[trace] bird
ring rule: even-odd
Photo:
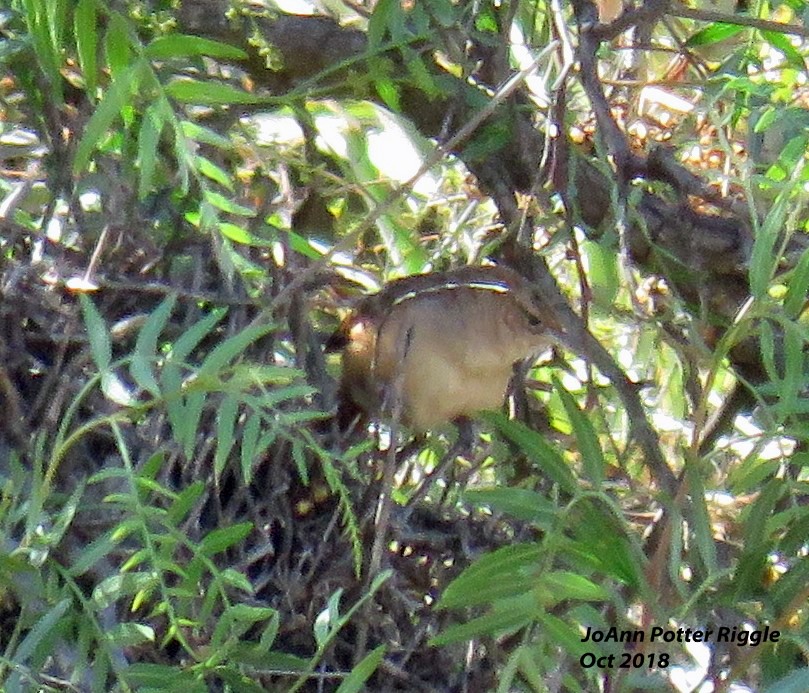
[[[415,275],[391,281],[378,292],[362,299],[329,341],[330,350],[342,349],[342,372],[339,394],[338,420],[353,420],[360,412],[374,419],[396,414],[404,425],[419,433],[469,419],[481,411],[502,407],[515,362],[551,347],[560,331],[559,323],[525,278],[506,266],[468,266],[453,270]]]

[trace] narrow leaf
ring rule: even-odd
[[[79,0],[74,15],[74,29],[77,47],[77,56],[85,84],[87,96],[91,101],[95,101],[97,85],[97,53],[98,33],[96,0]]]
[[[138,336],[130,365],[130,373],[137,384],[155,397],[159,397],[161,393],[159,385],[153,373],[153,366],[157,360],[157,344],[159,336],[164,330],[176,302],[176,295],[172,294],[165,299],[148,317]]]
[[[498,413],[485,412],[480,417],[496,427],[501,434],[519,446],[526,455],[557,484],[565,491],[573,493],[577,490],[577,482],[564,459],[541,435],[518,422],[510,420]]]
[[[118,74],[102,98],[84,129],[84,132],[76,148],[73,165],[73,169],[76,174],[81,173],[89,162],[92,152],[100,146],[103,137],[121,113],[122,109],[129,104],[131,96],[137,88],[139,80],[139,65],[135,64],[125,71]]]
[[[253,104],[260,103],[261,99],[254,95],[232,86],[216,82],[205,82],[189,79],[177,79],[166,86],[166,93],[172,98],[182,103],[188,103],[211,106],[218,105]]]
[[[238,414],[240,401],[235,397],[228,395],[223,400],[217,410],[216,421],[217,445],[214,460],[214,478],[218,481],[221,477],[226,462],[234,445],[234,433],[236,418]]]
[[[380,645],[364,657],[351,671],[338,688],[336,693],[359,693],[365,690],[365,684],[370,677],[376,670],[384,657],[386,649],[386,645]]]
[[[591,422],[578,407],[577,403],[570,393],[562,387],[561,383],[557,378],[553,378],[553,383],[556,391],[560,397],[573,429],[579,452],[581,456],[584,470],[595,488],[599,489],[603,483],[606,465],[596,432]]]
[[[199,549],[201,553],[207,556],[211,556],[227,549],[240,542],[248,536],[253,529],[253,524],[250,522],[242,522],[226,527],[213,530],[206,535],[200,543]]]
[[[140,173],[138,184],[138,193],[139,197],[142,201],[154,187],[154,177],[157,161],[158,147],[164,124],[162,113],[163,109],[153,104],[146,109],[142,120],[138,138],[138,147],[137,162]]]
[[[245,60],[248,56],[242,49],[220,42],[192,35],[178,34],[173,34],[156,38],[146,47],[144,52],[148,58],[159,60],[174,58],[185,58],[201,56],[207,56],[220,59]]]
[[[85,326],[87,332],[93,359],[99,371],[103,373],[108,371],[112,360],[112,350],[109,332],[106,324],[92,301],[85,295],[79,295]]]
[[[57,624],[67,611],[70,605],[70,599],[63,599],[57,603],[40,618],[28,632],[25,637],[19,644],[13,654],[13,661],[18,665],[24,664],[46,638],[50,636]]]

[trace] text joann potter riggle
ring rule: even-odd
[[[740,627],[721,626],[714,629],[687,628],[669,629],[654,625],[648,632],[649,642],[664,642],[733,643],[743,646],[747,645],[756,646],[767,642],[774,643],[779,641],[781,631],[771,630],[768,625],[762,630],[750,630]],[[604,630],[588,627],[581,642],[647,642],[647,631],[640,629],[630,629],[620,630],[614,626]]]

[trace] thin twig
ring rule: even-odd
[[[744,26],[761,30],[800,36],[809,39],[809,28],[799,25],[781,23],[740,14],[732,14],[715,11],[692,9],[680,3],[672,3],[665,13],[670,16],[713,23],[718,22],[735,25]]]

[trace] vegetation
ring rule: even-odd
[[[378,691],[808,690],[809,686],[809,461],[806,396],[807,180],[806,5],[800,0],[724,9],[653,1],[628,9],[588,0],[322,2],[317,16],[293,15],[270,2],[91,0],[12,0],[0,9],[0,678],[3,690]],[[485,414],[475,442],[439,480],[435,472],[457,435],[452,428],[413,438],[379,424],[346,433],[334,421],[339,360],[322,349],[354,299],[394,277],[488,261],[510,263],[542,290],[565,328],[567,342],[521,371],[510,413]],[[377,505],[391,497],[389,523],[379,521]]]

